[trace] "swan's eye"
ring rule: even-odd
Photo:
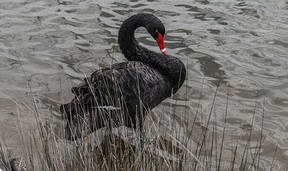
[[[161,27],[158,28],[157,31],[158,32],[164,37],[165,35],[165,29],[163,25],[163,28]]]

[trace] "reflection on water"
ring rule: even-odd
[[[222,130],[227,91],[229,91],[228,124],[228,130],[227,146],[233,146],[233,140],[245,141],[253,115],[256,111],[255,129],[260,128],[262,108],[265,110],[263,155],[267,161],[272,161],[271,151],[277,147],[279,154],[276,160],[280,170],[288,166],[286,160],[288,155],[286,151],[288,142],[287,126],[288,120],[288,51],[287,22],[288,16],[286,0],[274,1],[270,0],[264,1],[234,0],[228,1],[218,0],[214,1],[204,0],[196,0],[192,2],[187,0],[171,1],[127,1],[102,0],[98,1],[86,0],[67,1],[57,0],[21,0],[11,1],[1,0],[0,5],[0,107],[0,135],[13,147],[17,138],[17,107],[23,109],[25,104],[30,104],[33,94],[39,108],[43,111],[43,118],[49,118],[58,113],[58,105],[71,99],[70,89],[74,84],[79,84],[84,77],[96,69],[125,60],[119,50],[117,43],[118,28],[123,20],[135,13],[144,12],[154,13],[164,22],[167,31],[166,44],[169,54],[177,56],[186,64],[188,75],[184,86],[172,99],[168,99],[158,107],[168,118],[172,106],[179,111],[190,110],[183,106],[188,103],[191,107],[191,115],[197,113],[193,110],[198,106],[203,120],[208,117],[209,111],[218,81],[221,81],[215,107],[213,112],[217,115],[216,119],[217,129]],[[136,35],[141,44],[153,50],[158,51],[156,44],[144,29],[138,29]],[[26,126],[32,123],[34,116],[27,110],[21,110],[21,119]],[[173,118],[178,121],[186,119],[182,113],[178,112]],[[260,134],[256,129],[254,139]]]

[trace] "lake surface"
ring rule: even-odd
[[[125,60],[118,47],[117,40],[118,29],[122,22],[131,15],[142,12],[152,13],[162,20],[166,28],[165,44],[169,54],[179,57],[186,65],[188,74],[184,85],[174,97],[166,100],[156,109],[168,117],[180,120],[186,120],[184,114],[188,109],[192,118],[198,110],[198,121],[205,123],[209,115],[217,85],[219,85],[212,113],[212,120],[217,131],[221,132],[225,124],[225,115],[228,93],[228,102],[225,146],[231,148],[237,144],[245,144],[254,117],[252,136],[256,139],[250,144],[249,148],[257,148],[257,138],[263,133],[263,141],[261,152],[263,167],[269,170],[272,162],[275,157],[275,165],[274,170],[283,170],[288,169],[288,2],[284,0],[186,0],[150,0],[144,1],[132,0],[128,1],[102,0],[75,0],[71,1],[53,0],[1,0],[0,5],[0,135],[12,150],[17,146],[19,120],[23,127],[29,127],[35,120],[35,116],[30,112],[31,100],[35,101],[41,112],[41,117],[49,119],[57,116],[59,104],[67,102],[73,98],[69,88],[80,83],[83,78],[97,69]],[[142,45],[154,51],[159,51],[156,43],[144,29],[138,29],[136,36]],[[175,115],[171,116],[171,105],[175,111]],[[274,157],[274,150],[278,149]]]

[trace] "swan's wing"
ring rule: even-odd
[[[94,92],[94,96],[100,93],[104,95],[108,95],[113,97],[116,95],[120,95],[124,97],[129,103],[136,96],[141,96],[141,100],[150,107],[154,107],[159,100],[163,101],[162,96],[167,96],[167,92],[171,89],[169,81],[162,75],[154,69],[140,62],[131,61],[129,62],[117,63],[108,68],[98,70],[91,74],[90,78],[84,79],[84,83],[77,87],[73,87],[72,91],[76,96],[80,96],[84,97]]]
[[[113,85],[113,81],[114,79],[112,73],[116,71],[124,69],[128,69],[128,71],[130,67],[129,62],[124,62],[122,63],[116,64],[109,67],[98,70],[92,73],[90,77],[84,79],[84,82],[78,86],[72,88],[71,90],[75,97],[71,102],[60,106],[60,109],[61,113],[65,114],[68,120],[73,120],[74,116],[74,115],[81,114],[87,110],[87,108],[84,109],[85,106],[96,107],[91,103],[93,102],[97,102],[99,107],[101,106],[99,105],[106,106],[111,105],[108,103],[105,104],[104,102],[109,100],[107,98],[101,97],[107,95],[108,95],[112,97],[115,96],[115,92],[111,90],[116,88]]]
[[[114,70],[127,69],[132,67],[130,63],[132,62],[121,62],[123,63],[119,63],[111,65],[111,67],[109,67],[97,70],[93,72],[89,78],[85,78],[83,83],[82,84],[77,86],[78,87],[72,87],[71,90],[72,92],[75,96],[79,96],[90,92],[91,84],[94,84],[98,82],[99,82],[100,85],[102,81],[103,83],[103,78],[110,80],[109,79],[110,75],[111,77],[111,71]]]
[[[86,79],[83,85],[73,88],[72,90],[75,95],[75,97],[70,103],[62,105],[60,108],[62,113],[66,113],[67,119],[72,122],[79,115],[81,115],[88,111],[101,108],[101,111],[106,111],[121,108],[122,111],[125,106],[125,115],[129,116],[129,118],[135,119],[136,111],[139,111],[139,106],[143,105],[145,107],[150,109],[157,105],[171,94],[171,85],[166,78],[157,71],[150,67],[140,62],[133,62],[128,62],[112,65],[111,68],[107,68],[94,72],[91,77]]]

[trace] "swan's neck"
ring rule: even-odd
[[[134,33],[135,35],[135,30],[140,27],[145,27],[146,23],[142,22],[145,21],[145,18],[141,16],[134,16],[124,21],[120,28],[118,36],[118,42],[121,50],[125,57],[130,61],[134,60],[138,61],[139,56],[138,56],[137,52],[139,47],[142,49],[139,45],[135,38]]]
[[[150,23],[151,19],[142,16],[138,17],[132,17],[124,21],[119,31],[118,40],[119,45],[122,52],[126,58],[130,61],[138,61],[142,62],[151,67],[159,71],[163,75],[167,77],[171,84],[174,92],[176,92],[184,82],[186,73],[185,66],[178,58],[169,55],[165,55],[151,51],[139,45],[135,38],[134,33],[135,35],[135,30],[139,27],[144,27]]]

